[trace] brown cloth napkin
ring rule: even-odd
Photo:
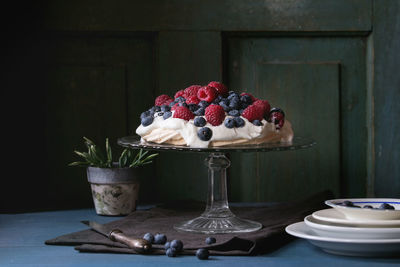
[[[255,232],[239,234],[238,233],[211,235],[179,232],[173,229],[173,224],[198,217],[205,207],[191,204],[183,206],[181,201],[179,207],[172,205],[166,205],[143,211],[136,211],[124,218],[105,224],[113,228],[117,228],[123,231],[127,236],[142,237],[146,233],[164,233],[169,240],[180,239],[184,244],[184,254],[194,254],[198,248],[208,248],[211,255],[254,255],[267,253],[277,249],[292,240],[291,236],[285,233],[285,226],[303,220],[305,216],[315,211],[326,207],[323,202],[334,197],[330,191],[324,191],[306,199],[260,207],[256,206],[248,207],[231,207],[232,212],[240,218],[253,220],[262,223],[263,228]],[[135,254],[135,252],[124,245],[110,240],[102,235],[89,229],[64,235],[45,241],[46,245],[74,245],[75,249],[81,252],[124,253],[130,253]],[[166,254],[163,245],[153,245],[153,254]],[[218,242],[208,246],[205,241],[207,236],[214,236]]]

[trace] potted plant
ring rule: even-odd
[[[144,152],[141,148],[135,155],[130,148],[125,148],[119,156],[118,162],[114,162],[112,152],[108,138],[106,138],[105,147],[105,154],[90,139],[83,137],[85,145],[87,146],[88,152],[84,152],[74,151],[78,156],[82,157],[85,161],[73,162],[68,166],[83,166],[87,167],[87,179],[91,186],[93,200],[94,202],[96,213],[100,215],[126,215],[136,210],[138,196],[140,183],[140,177],[142,172],[143,166],[152,163],[152,160],[159,154],[152,154],[148,155],[148,151]]]

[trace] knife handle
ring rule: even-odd
[[[132,238],[125,235],[121,230],[115,229],[110,232],[109,237],[112,241],[114,241],[122,243],[126,245],[130,248],[133,249],[139,253],[146,253],[150,251],[152,246],[150,242],[144,239],[140,238]]]

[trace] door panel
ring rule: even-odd
[[[325,189],[330,189],[337,193],[363,194],[365,189],[365,153],[366,149],[365,108],[365,41],[361,38],[301,37],[239,38],[230,36],[227,40],[227,75],[230,89],[247,91],[270,101],[271,105],[283,108],[289,121],[293,123],[295,136],[310,136],[316,140],[317,145],[309,150],[268,153],[232,154],[231,185],[231,197],[233,201],[258,201],[292,199]],[[349,188],[347,192],[344,188]]]
[[[52,67],[48,74],[48,87],[46,103],[46,128],[47,182],[45,186],[49,195],[53,201],[44,205],[55,206],[73,207],[92,206],[90,188],[87,181],[85,168],[68,167],[69,162],[82,160],[73,153],[73,150],[85,151],[82,136],[92,139],[100,148],[105,149],[105,138],[108,137],[113,149],[114,161],[117,161],[122,148],[116,144],[117,138],[127,135],[133,131],[139,122],[139,114],[146,108],[145,104],[154,100],[154,83],[152,78],[153,66],[153,44],[151,38],[96,36],[85,37],[69,36],[56,37],[50,41],[52,54]],[[155,177],[149,174],[148,179],[143,179],[141,193],[142,200],[149,197]]]

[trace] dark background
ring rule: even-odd
[[[273,153],[228,154],[233,164],[229,172],[229,199],[233,201],[281,201],[309,195],[324,189],[330,189],[339,197],[400,197],[400,133],[400,79],[398,72],[400,41],[399,3],[395,1],[318,1],[306,0],[290,2],[272,1],[222,1],[218,3],[211,1],[149,1],[145,3],[134,1],[19,2],[2,7],[2,91],[1,119],[2,123],[3,182],[0,188],[0,212],[18,212],[93,207],[84,169],[67,167],[68,162],[77,160],[72,150],[84,150],[82,136],[90,137],[102,146],[106,137],[110,138],[116,152],[122,149],[115,144],[118,137],[134,134],[140,112],[150,107],[158,94],[171,94],[192,84],[204,84],[214,80],[224,81],[232,90],[245,90],[283,106],[294,126],[296,134],[311,136],[317,140],[318,146],[308,151]],[[161,154],[142,181],[140,202],[145,203],[188,198],[204,200],[207,173],[202,162],[206,155],[169,153]]]

